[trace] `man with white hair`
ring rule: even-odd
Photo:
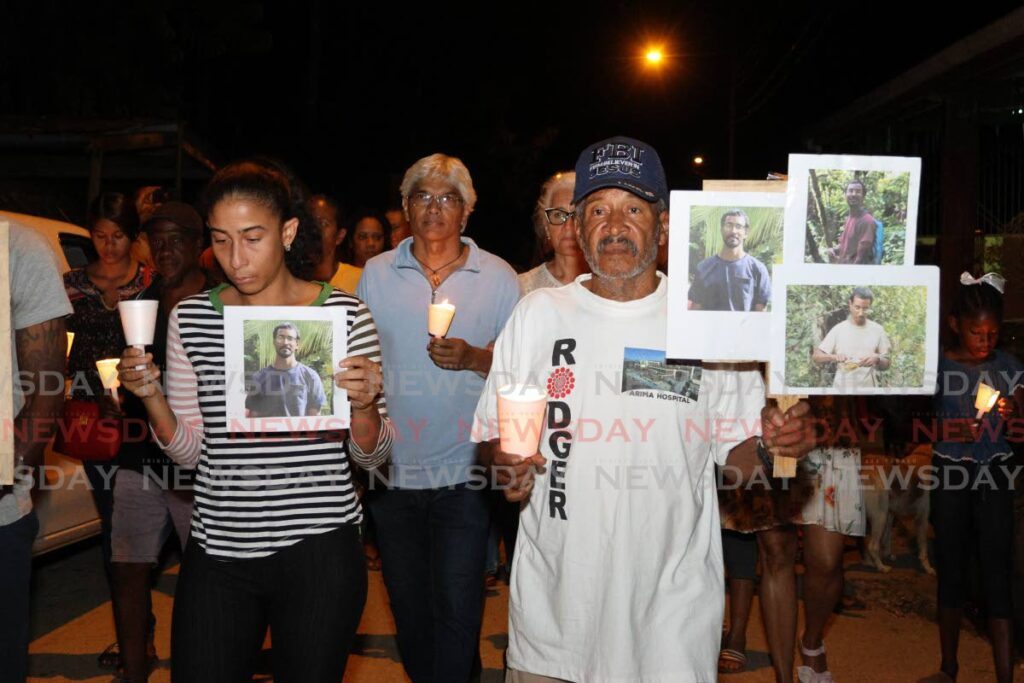
[[[523,500],[510,595],[510,614],[507,682],[715,681],[724,605],[723,567],[714,465],[723,465],[730,478],[747,478],[778,454],[800,457],[809,449],[803,436],[806,402],[784,414],[765,407],[763,382],[757,373],[706,369],[690,374],[699,385],[685,395],[668,390],[624,387],[620,379],[629,358],[643,357],[647,372],[663,374],[668,282],[655,268],[658,249],[668,238],[667,184],[657,152],[643,142],[620,136],[588,146],[577,161],[574,199],[579,243],[593,272],[562,288],[537,290],[522,299],[496,343],[491,374],[476,412],[472,438],[482,442],[480,460],[492,466],[509,500]],[[547,412],[538,452],[525,458],[500,451],[496,431],[498,382],[540,383],[548,393]]]
[[[478,642],[482,611],[485,552],[489,524],[488,499],[479,481],[471,481],[476,449],[468,435],[476,404],[491,364],[491,347],[519,297],[517,277],[509,265],[462,235],[477,198],[469,172],[459,159],[436,153],[418,161],[406,172],[401,187],[403,208],[411,225],[412,239],[367,261],[356,294],[369,306],[377,326],[387,376],[389,412],[397,429],[387,490],[378,491],[369,504],[377,530],[383,574],[396,623],[398,645],[405,670],[413,681],[468,681],[478,659]],[[446,300],[457,308],[447,337],[427,339],[428,305]]]

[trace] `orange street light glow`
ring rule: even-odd
[[[648,64],[654,66],[660,65],[663,61],[664,55],[660,47],[650,47],[645,54],[645,58]]]

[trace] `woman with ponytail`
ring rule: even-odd
[[[184,683],[230,683],[250,681],[268,626],[273,634],[273,671],[276,682],[340,682],[366,598],[365,560],[358,530],[363,515],[353,484],[353,465],[373,469],[387,460],[394,434],[383,397],[378,334],[368,309],[361,301],[324,283],[308,281],[319,254],[319,233],[303,208],[305,197],[281,166],[263,161],[244,161],[222,168],[207,185],[202,199],[216,258],[230,282],[183,300],[172,313],[168,328],[166,397],[150,355],[127,348],[120,364],[120,382],[144,401],[155,437],[170,457],[183,466],[195,469],[195,504],[190,535],[177,588],[172,631],[172,681]],[[349,434],[248,434],[229,430],[225,414],[225,359],[223,306],[317,306],[337,308],[346,320],[350,353],[333,375],[337,387],[347,390],[353,413]]]

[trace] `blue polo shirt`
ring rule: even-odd
[[[252,411],[254,417],[301,417],[307,415],[307,408],[311,407],[319,411],[327,401],[321,378],[313,369],[301,363],[297,363],[294,367],[284,370],[269,366],[257,371],[251,379],[250,392],[246,398],[246,408]]]
[[[771,284],[768,270],[764,263],[747,254],[735,261],[726,261],[715,255],[701,261],[697,266],[693,283],[689,291],[689,299],[700,306],[702,310],[719,311],[751,311],[756,304],[768,305],[771,298]]]
[[[443,487],[466,482],[476,458],[475,445],[469,438],[474,414],[485,380],[472,371],[449,371],[437,367],[428,356],[427,319],[432,290],[422,268],[411,253],[413,238],[403,240],[396,248],[367,261],[356,294],[367,304],[374,318],[381,346],[388,411],[397,430],[392,450],[391,484],[399,488],[419,489]],[[519,298],[517,274],[505,261],[479,248],[470,238],[461,237],[470,250],[465,264],[440,284],[433,301],[439,303],[446,299],[457,308],[447,337],[461,338],[474,347],[486,347],[497,338]]]

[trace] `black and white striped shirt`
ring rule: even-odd
[[[383,394],[378,399],[378,409],[383,419],[377,446],[371,454],[363,453],[351,439],[341,441],[327,432],[313,435],[277,434],[269,435],[228,433],[226,418],[224,319],[218,289],[183,299],[171,314],[168,331],[166,388],[169,404],[178,419],[177,431],[163,450],[180,465],[195,469],[195,498],[191,534],[208,554],[225,559],[263,558],[308,537],[362,521],[362,512],[352,480],[350,461],[367,468],[377,467],[388,458],[394,433]],[[348,334],[348,355],[360,355],[381,362],[377,332],[368,308],[357,297],[332,289],[321,305],[345,308]]]

